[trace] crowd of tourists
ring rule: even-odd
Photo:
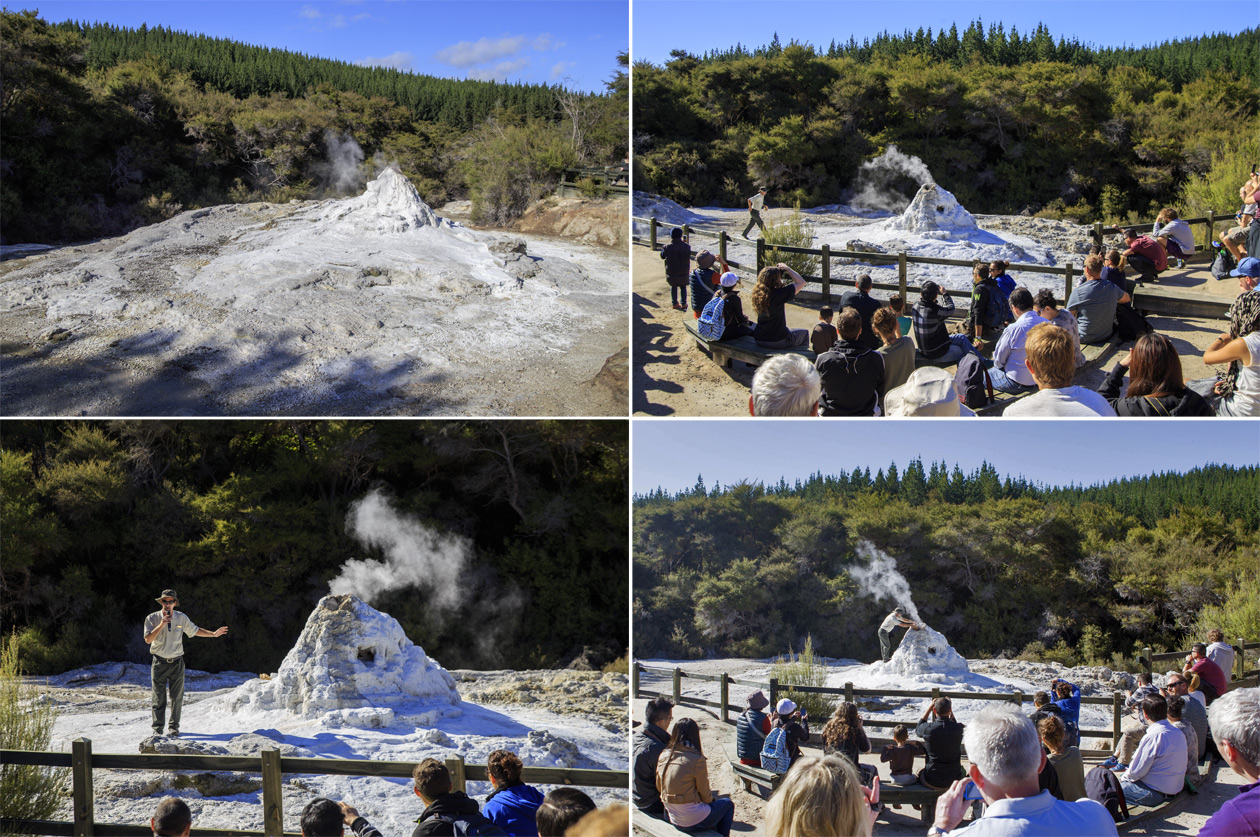
[[[522,781],[523,764],[517,755],[507,750],[496,750],[487,757],[487,772],[492,791],[482,805],[461,790],[456,790],[449,770],[444,762],[428,757],[413,769],[412,791],[425,805],[411,836],[442,835],[506,835],[540,837],[622,837],[630,831],[628,807],[619,803],[600,810],[585,792],[569,787],[560,787],[546,794]],[[356,837],[382,837],[382,833],[351,805],[321,797],[310,801],[300,814],[299,826],[302,837],[342,837],[348,828]],[[150,823],[154,835],[165,837],[188,837],[192,827],[192,813],[187,803],[175,796],[161,800]]]
[[[1247,781],[1204,825],[1199,835],[1260,835],[1260,688],[1228,689],[1234,650],[1213,630],[1209,644],[1196,644],[1181,668],[1168,673],[1159,687],[1144,673],[1124,703],[1129,716],[1111,759],[1087,771],[1080,747],[1081,688],[1060,678],[1035,695],[1031,715],[1010,704],[987,707],[965,725],[956,719],[950,698],[931,700],[915,725],[897,724],[877,755],[855,703],[841,701],[821,730],[822,756],[810,755],[800,747],[810,741],[809,717],[786,697],[772,707],[762,691],[751,693],[735,727],[735,753],[741,762],[783,777],[763,809],[764,831],[770,837],[872,834],[881,809],[879,764],[888,764],[888,780],[895,788],[921,787],[935,804],[931,835],[958,834],[1015,837],[1056,834],[1114,835],[1132,805],[1151,809],[1196,788],[1212,774],[1199,772],[1206,761],[1228,766]],[[734,828],[734,800],[713,790],[699,725],[692,717],[673,718],[674,703],[662,695],[646,703],[644,723],[633,735],[633,797],[638,817],[665,819],[682,832],[713,831],[728,836]],[[968,809],[974,809],[971,823],[963,824]]]
[[[1260,226],[1251,223],[1254,213],[1243,212],[1218,244],[1224,257],[1236,251],[1239,259],[1227,275],[1238,279],[1240,293],[1228,310],[1229,330],[1220,334],[1203,353],[1204,364],[1223,367],[1215,377],[1186,381],[1175,342],[1154,330],[1132,306],[1133,291],[1194,254],[1193,235],[1174,208],[1165,208],[1149,235],[1135,228],[1124,230],[1122,247],[1103,253],[1099,247],[1084,260],[1084,277],[1060,306],[1051,290],[1017,286],[1004,261],[974,264],[969,310],[959,332],[949,325],[958,309],[949,291],[932,281],[924,282],[912,307],[897,294],[883,302],[872,296],[871,275],[861,274],[836,308],[822,307],[813,329],[789,328],[785,307],[806,285],[804,278],[784,262],[761,269],[745,305],[740,278],[718,255],[701,250],[691,271],[691,249],[678,228],[661,252],[676,309],[687,311],[687,297],[701,337],[718,341],[750,337],[760,348],[813,350],[772,355],[755,373],[748,409],[757,416],[960,416],[996,402],[1000,394],[1019,398],[1002,410],[1008,416],[1260,416],[1260,257],[1239,247],[1260,247]],[[1109,343],[1117,337],[1134,345],[1110,370],[1097,390],[1072,383],[1087,360],[1082,347]],[[1256,189],[1251,189],[1244,208],[1255,209]]]

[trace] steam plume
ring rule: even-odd
[[[437,532],[393,509],[382,492],[377,490],[352,505],[346,520],[347,532],[366,546],[381,548],[386,560],[366,559],[350,559],[342,566],[340,574],[329,583],[332,594],[353,594],[368,603],[385,592],[417,586],[432,591],[434,605],[450,609],[461,603],[465,570],[472,553],[471,544],[464,538]]]
[[[889,145],[884,154],[861,165],[857,177],[858,193],[850,200],[850,204],[856,207],[897,212],[904,210],[909,204],[913,195],[922,184],[935,182],[928,168],[919,157],[902,154],[895,145]]]
[[[365,153],[355,139],[349,136],[341,137],[329,131],[324,135],[329,158],[321,168],[331,190],[339,194],[344,194],[358,190],[362,183],[360,167],[365,158]]]
[[[856,566],[849,569],[849,575],[859,586],[862,592],[880,601],[887,601],[894,605],[901,605],[912,620],[921,621],[911,595],[907,580],[896,568],[894,560],[890,556],[874,547],[869,541],[862,540],[857,544],[857,554],[868,563],[864,566]]]

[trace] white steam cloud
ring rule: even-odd
[[[359,190],[363,182],[361,166],[365,158],[365,152],[353,137],[335,135],[331,131],[325,133],[325,141],[327,149],[327,160],[321,167],[321,171],[330,189],[339,194],[343,194]]]
[[[901,212],[910,204],[913,195],[922,184],[935,182],[928,168],[919,157],[902,154],[895,145],[889,145],[884,154],[863,164],[857,174],[857,192],[849,202],[855,207],[896,212]]]
[[[449,609],[459,605],[463,595],[466,567],[472,554],[472,545],[462,537],[437,532],[394,510],[382,492],[374,491],[351,506],[346,523],[347,532],[366,546],[378,548],[385,554],[384,560],[368,559],[351,559],[342,566],[340,574],[330,582],[330,592],[337,595],[352,594],[369,603],[384,592],[411,587],[419,587],[430,591],[435,605]]]
[[[849,569],[849,575],[859,586],[862,592],[880,601],[889,601],[893,606],[901,605],[909,617],[916,621],[921,621],[916,607],[913,601],[907,580],[896,568],[894,560],[890,556],[874,547],[869,541],[862,540],[857,544],[857,555],[867,562],[865,566],[856,566]]]

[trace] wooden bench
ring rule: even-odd
[[[632,822],[634,830],[644,832],[655,837],[686,837],[690,835],[702,837],[720,837],[719,833],[713,830],[708,830],[684,832],[679,830],[666,820],[659,819],[635,810],[633,816]]]
[[[782,349],[770,349],[757,345],[750,335],[729,340],[709,340],[698,333],[698,320],[686,316],[685,321],[686,330],[695,338],[697,347],[711,355],[714,361],[724,368],[730,368],[732,360],[740,360],[752,366],[759,366],[770,358],[777,355],[796,354],[805,358],[813,365],[817,355],[810,349],[802,347]]]
[[[934,820],[936,803],[943,790],[933,790],[921,784],[917,784],[906,786],[899,786],[889,782],[880,781],[880,802],[890,806],[894,804],[902,805],[908,804],[921,806],[920,818],[923,823],[929,824]]]
[[[754,785],[769,790],[771,794],[776,790],[783,780],[783,776],[758,767],[742,764],[737,753],[736,744],[732,741],[724,744],[724,749],[731,767],[733,771],[745,790],[752,793]]]

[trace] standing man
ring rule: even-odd
[[[765,196],[767,192],[766,186],[761,186],[757,194],[749,198],[747,202],[750,215],[748,223],[742,234],[745,239],[748,239],[748,233],[755,225],[759,227],[764,237],[765,230],[765,226],[760,214],[764,207]]]
[[[161,735],[165,720],[168,686],[170,691],[171,709],[169,736],[178,738],[183,695],[185,667],[183,657],[183,636],[220,637],[228,632],[226,625],[212,632],[198,627],[183,613],[175,610],[179,600],[174,590],[167,589],[156,599],[163,608],[147,616],[144,623],[144,640],[152,649],[152,727],[155,735]]]
[[[882,662],[888,662],[893,654],[891,635],[893,631],[900,627],[917,630],[921,628],[920,624],[906,618],[903,606],[897,606],[885,619],[878,630],[881,648]]]

